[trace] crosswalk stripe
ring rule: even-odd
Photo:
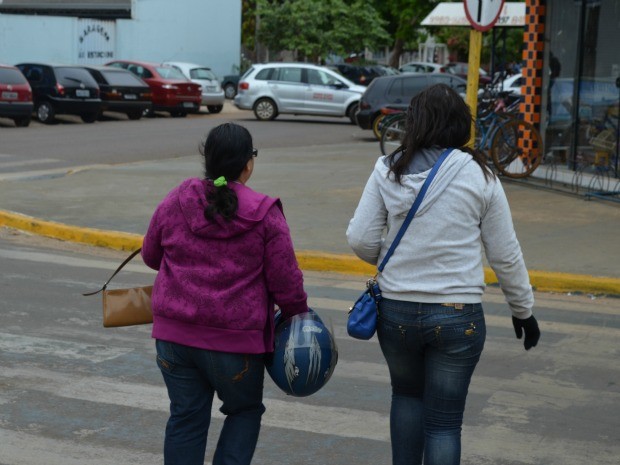
[[[8,334],[9,333],[0,333],[0,352],[5,353],[11,353],[23,355],[41,356],[52,355],[63,359],[76,360],[86,360],[97,363],[113,359],[131,352],[134,349],[100,345],[86,344],[47,338]]]
[[[61,162],[62,160],[50,158],[44,158],[40,159],[32,160],[27,160],[8,162],[0,162],[0,168],[12,168],[21,166],[38,165],[47,164],[45,165]]]
[[[5,381],[11,380],[10,384],[18,388],[38,391],[65,398],[157,411],[168,411],[169,403],[164,386],[157,386],[135,383],[126,383],[111,378],[78,376],[37,368],[24,368],[2,367],[2,375]],[[263,417],[262,425],[268,426],[337,436],[384,441],[389,440],[387,416],[374,412],[355,409],[314,405],[297,401],[287,401],[265,398],[264,403],[268,412]],[[214,401],[212,414],[214,418],[224,418]]]
[[[36,464],[55,465],[108,465],[131,464],[163,464],[163,453],[156,454],[140,451],[97,446],[92,444],[81,445],[78,441],[71,441],[47,438],[39,434],[32,434],[0,428],[0,463],[6,463],[6,465],[32,465]]]

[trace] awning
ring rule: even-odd
[[[434,9],[420,24],[424,26],[463,26],[472,27],[466,16],[463,2],[453,3],[448,3],[444,2],[437,5]],[[523,27],[525,24],[525,14],[526,4],[523,2],[505,2],[495,26],[502,27]]]

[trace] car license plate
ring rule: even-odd
[[[90,96],[90,92],[89,90],[77,89],[76,92],[76,96],[79,97],[88,97]]]
[[[3,91],[2,94],[2,98],[8,100],[15,100],[19,97],[18,96],[17,92],[13,92]]]
[[[212,92],[216,91],[217,87],[215,86],[207,86],[206,89],[207,91]]]
[[[125,94],[124,97],[125,99],[132,100],[136,100],[137,98],[138,97],[134,94]]]
[[[183,105],[184,107],[189,108],[193,108],[194,106],[195,105],[191,102],[184,102]]]

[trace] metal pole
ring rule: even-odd
[[[468,146],[470,147],[474,147],[475,139],[475,122],[477,115],[477,102],[479,78],[480,59],[482,42],[482,32],[472,28],[470,32],[469,51],[468,67],[466,100],[470,108],[472,119],[471,137]]]
[[[571,116],[572,120],[571,124],[571,128],[573,135],[573,143],[571,149],[571,167],[574,171],[576,168],[577,154],[577,147],[579,136],[579,108],[580,92],[581,76],[583,72],[584,57],[582,49],[585,25],[586,5],[586,1],[582,0],[580,13],[577,45],[578,53],[578,64],[574,78],[573,98]]]
[[[618,120],[616,123],[616,165],[614,169],[616,173],[616,177],[618,177],[618,158],[620,158],[618,154],[620,150],[618,139],[620,139],[620,77],[616,77],[616,86],[618,89]]]

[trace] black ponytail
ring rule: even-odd
[[[201,144],[200,151],[204,157],[205,163],[205,176],[208,180],[206,196],[207,205],[204,211],[205,218],[212,220],[217,215],[229,220],[235,217],[238,207],[238,200],[235,192],[227,184],[238,180],[240,176],[252,155],[253,143],[251,135],[247,129],[234,123],[225,123],[214,128],[210,131],[205,141]],[[217,179],[219,187],[213,184]],[[225,179],[225,183],[220,180],[221,176]]]
[[[212,184],[209,184],[207,188],[207,192],[206,196],[208,204],[205,208],[204,213],[205,218],[211,220],[215,219],[215,215],[219,215],[225,219],[228,220],[232,219],[236,214],[238,206],[238,199],[235,192],[227,186],[216,187]]]

